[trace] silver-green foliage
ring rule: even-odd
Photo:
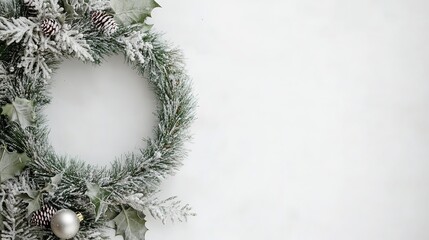
[[[19,154],[15,152],[10,152],[4,147],[0,147],[0,183],[15,177],[15,176],[19,175],[26,166],[30,160],[26,155],[27,154]]]
[[[85,218],[81,225],[81,229],[75,239],[104,239],[103,230],[115,222],[117,234],[123,235],[126,240],[144,239],[144,215],[150,214],[164,222],[168,220],[181,221],[192,215],[190,207],[173,198],[158,201],[156,194],[162,181],[177,170],[186,154],[184,144],[189,138],[188,129],[194,118],[195,101],[191,91],[190,79],[186,75],[180,52],[162,41],[159,35],[149,31],[143,31],[144,21],[122,24],[116,33],[108,36],[96,30],[91,23],[90,12],[94,10],[112,11],[108,0],[35,0],[39,9],[38,16],[28,17],[21,1],[0,0],[0,108],[8,110],[18,98],[24,103],[32,103],[22,110],[30,110],[34,115],[30,121],[15,121],[10,117],[10,110],[0,115],[0,147],[8,153],[25,154],[30,158],[24,165],[14,169],[14,176],[8,176],[2,184],[1,196],[0,227],[2,239],[56,239],[50,231],[28,226],[28,211],[33,211],[45,203],[60,208],[67,208],[83,214]],[[51,74],[63,59],[72,57],[98,64],[102,63],[105,56],[123,52],[130,65],[149,81],[159,103],[157,111],[158,121],[153,138],[145,140],[147,147],[138,153],[125,154],[112,163],[111,168],[101,168],[89,165],[79,160],[57,155],[49,143],[47,137],[49,130],[41,110],[50,102],[49,87]],[[40,31],[40,21],[46,17],[53,18],[61,24],[61,29],[55,37],[47,37]],[[127,216],[133,219],[133,226],[126,226],[123,221]]]
[[[26,99],[20,98],[16,98],[12,103],[4,105],[2,108],[2,110],[1,114],[5,115],[12,121],[14,121],[18,123],[24,128],[30,126],[33,121],[34,117],[34,112],[33,103],[30,101]]]

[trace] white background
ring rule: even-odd
[[[164,38],[176,44],[184,51],[190,74],[194,80],[194,90],[198,97],[198,118],[192,129],[194,140],[187,146],[191,151],[181,171],[164,183],[162,196],[176,195],[193,206],[198,215],[187,223],[163,225],[149,218],[147,240],[246,240],[269,239],[306,240],[429,240],[429,43],[429,2],[422,0],[356,0],[352,1],[280,0],[257,1],[253,0],[192,0],[170,1],[163,0],[152,21],[156,29],[165,33]],[[80,157],[91,163],[106,164],[121,154],[141,146],[141,137],[149,136],[153,123],[153,96],[146,89],[144,83],[125,66],[120,58],[115,58],[96,70],[87,70],[78,74],[75,65],[63,64],[53,88],[54,101],[47,111],[52,129],[51,139],[58,152]]]

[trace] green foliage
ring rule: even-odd
[[[32,34],[37,25],[33,22],[27,18],[23,17],[8,19],[0,16],[0,40],[6,41],[7,45],[14,43],[18,43],[24,40],[29,40],[29,38]]]
[[[25,193],[18,195],[18,197],[28,204],[27,207],[27,217],[31,215],[31,213],[32,213],[40,209],[41,207],[42,195],[41,191],[31,190],[27,190]]]
[[[0,1],[0,16],[3,16],[12,17],[16,15],[18,11],[17,5],[17,1],[13,0],[4,0]]]
[[[51,182],[47,184],[46,185],[43,189],[39,190],[33,190],[29,189],[24,192],[24,193],[19,195],[19,196],[22,200],[28,204],[27,209],[27,216],[30,216],[30,214],[40,209],[43,195],[43,193],[54,194],[60,183],[62,178],[62,174],[57,174],[57,175],[51,178]]]
[[[62,179],[63,175],[64,174],[60,173],[50,178],[51,180],[51,182],[46,185],[45,188],[42,189],[42,191],[46,191],[48,193],[54,193],[60,184]]]
[[[187,220],[188,217],[197,215],[193,213],[191,208],[188,204],[184,205],[175,197],[171,197],[164,200],[158,200],[157,198],[147,201],[144,205],[146,210],[148,210],[152,217],[156,219],[160,219],[164,224],[169,220],[172,222],[178,221],[182,222]]]
[[[144,220],[144,216],[142,213],[130,208],[127,209],[123,209],[120,214],[113,219],[116,225],[116,235],[120,235],[126,240],[145,240],[145,234],[148,230],[145,225],[146,221]]]
[[[27,172],[24,172],[18,177],[7,181],[0,184],[0,220],[2,220],[2,224],[0,224],[0,239],[9,240],[35,240],[40,239],[35,232],[35,227],[30,226],[29,222],[26,216],[26,203],[17,195],[31,188]]]
[[[72,15],[70,16],[74,16],[78,14],[76,12],[75,9],[71,3],[71,1],[69,0],[61,0],[62,4],[63,2],[63,7],[67,14]]]
[[[0,183],[12,178],[20,174],[30,161],[26,154],[19,154],[15,152],[10,152],[4,147],[0,147]]]
[[[128,26],[134,24],[144,24],[147,17],[151,17],[151,13],[154,8],[161,7],[156,1],[152,0],[111,0],[111,6],[115,13],[115,20],[124,26]]]
[[[23,202],[12,195],[8,195],[4,202],[0,212],[3,217],[3,225],[1,229],[0,234],[2,240],[35,240],[39,239],[35,233],[35,228],[29,225],[28,221],[25,214],[26,213]]]
[[[101,188],[98,184],[91,183],[87,183],[86,185],[88,190],[87,189],[86,195],[90,198],[91,202],[94,206],[95,214],[95,221],[97,221],[101,216],[105,214],[108,208],[108,205],[107,198],[112,194],[106,190]]]
[[[8,104],[2,107],[2,115],[6,115],[10,120],[19,123],[22,128],[25,128],[31,125],[34,120],[35,116],[34,108],[33,106],[33,102],[29,100],[21,98],[17,98],[10,104]]]

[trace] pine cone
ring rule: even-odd
[[[91,19],[96,28],[101,31],[108,35],[115,33],[118,27],[117,24],[112,16],[102,11],[94,11],[92,12],[91,13]]]
[[[44,19],[41,24],[40,26],[42,30],[43,33],[48,37],[55,35],[59,32],[60,28],[60,25],[56,20],[52,19]]]
[[[38,11],[36,7],[36,3],[35,0],[23,0],[23,3],[27,10],[27,12],[28,16],[32,17],[36,17],[38,15]]]
[[[52,217],[57,211],[55,208],[49,205],[44,205],[42,208],[33,213],[33,214],[30,221],[32,225],[40,226],[43,227],[47,227],[50,225],[50,221]]]

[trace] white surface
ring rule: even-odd
[[[80,158],[92,164],[107,165],[117,157],[130,151],[137,152],[139,148],[144,147],[143,137],[149,137],[157,119],[152,113],[155,109],[155,95],[149,90],[147,81],[143,79],[130,67],[125,63],[123,56],[108,57],[103,65],[98,66],[84,63],[77,60],[64,61],[54,77],[52,93],[53,100],[45,112],[48,118],[51,127],[50,138],[53,146],[58,153]]]
[[[193,127],[194,141],[189,146],[191,152],[181,171],[164,184],[164,196],[176,195],[193,205],[198,215],[187,223],[164,226],[150,219],[147,239],[154,240],[239,240],[276,239],[299,240],[424,240],[429,239],[429,85],[428,79],[429,41],[428,1],[404,0],[317,1],[299,0],[282,1],[220,0],[193,0],[159,1],[164,8],[155,12],[153,21],[158,29],[166,33],[165,38],[172,41],[184,50],[199,100],[198,119]],[[79,143],[73,135],[66,137],[63,149],[72,155],[90,156],[103,151],[110,157],[120,154],[114,143],[99,143],[93,141],[94,132],[81,121],[77,127],[73,121],[56,121],[61,104],[53,104],[49,112],[53,132],[65,128],[85,138]],[[114,133],[102,136],[113,140],[125,126],[132,139],[133,132],[147,125],[127,122],[136,116],[120,120],[120,115],[111,114]],[[80,111],[87,114],[87,107],[109,99],[105,97],[95,99],[96,93]],[[104,118],[104,114],[94,114],[93,119]],[[68,93],[59,88],[57,96]],[[59,137],[51,137],[55,143]]]

